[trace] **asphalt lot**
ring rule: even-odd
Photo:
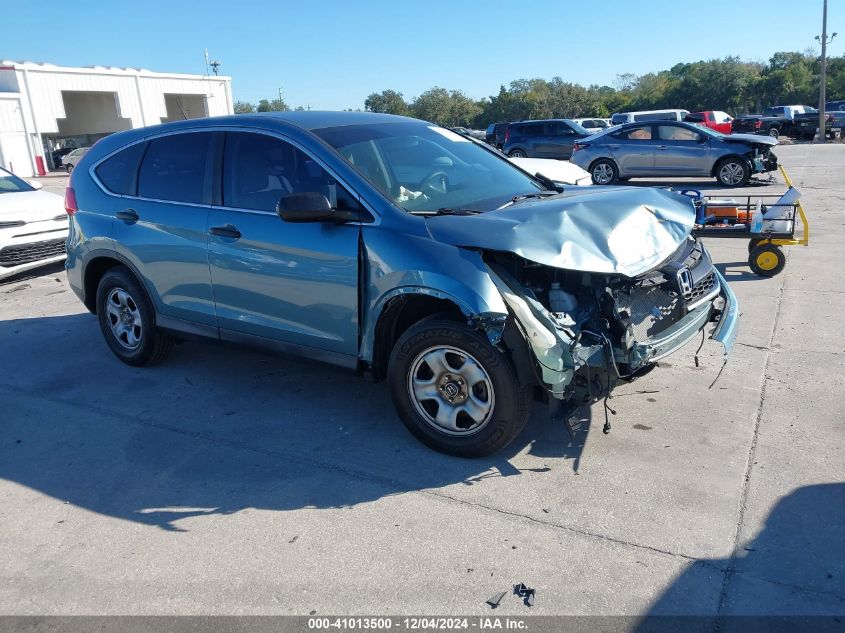
[[[657,370],[615,393],[613,431],[605,437],[600,403],[581,442],[572,443],[564,427],[551,425],[538,405],[526,430],[508,450],[490,459],[463,460],[436,454],[415,441],[396,418],[386,388],[328,368],[212,344],[184,343],[164,365],[142,370],[123,365],[107,350],[94,317],[75,299],[60,268],[0,284],[0,399],[0,614],[489,614],[485,600],[521,581],[537,591],[533,609],[507,596],[494,615],[601,614],[766,614],[845,615],[845,338],[841,254],[845,247],[845,146],[795,144],[776,152],[803,193],[813,230],[810,248],[789,248],[786,271],[773,279],[756,278],[747,267],[744,241],[710,241],[708,246],[740,299],[743,317],[738,343],[718,381],[720,346],[708,341],[696,368],[691,347],[671,357]],[[775,183],[755,186],[752,192],[779,193],[786,189],[778,175]],[[46,188],[62,192],[65,178],[45,178]],[[715,191],[715,180],[684,183]]]

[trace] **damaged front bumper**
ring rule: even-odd
[[[539,301],[522,291],[518,282],[505,271],[491,268],[488,273],[501,293],[536,360],[537,378],[550,396],[549,403],[554,417],[559,418],[573,414],[580,406],[607,396],[620,380],[629,381],[648,370],[658,360],[671,354],[698,337],[709,322],[717,323],[710,337],[722,344],[726,357],[731,351],[737,334],[739,313],[736,297],[721,274],[713,268],[719,286],[710,299],[701,302],[675,323],[658,334],[643,341],[634,341],[627,350],[613,344],[605,334],[585,329],[578,331],[561,322],[560,315],[551,314]]]
[[[721,309],[714,309],[712,300],[702,304],[676,323],[659,334],[642,343],[635,343],[631,352],[632,365],[637,366],[655,362],[673,353],[695,338],[708,322],[719,319],[711,338],[722,344],[726,355],[730,354],[737,332],[737,326],[739,317],[737,300],[723,276],[714,268],[714,273],[719,284],[718,295],[724,303]]]

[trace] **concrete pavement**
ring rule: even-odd
[[[0,353],[5,371],[0,383],[0,614],[487,614],[486,599],[520,581],[538,590],[531,614],[845,614],[845,430],[845,348],[841,254],[845,249],[845,145],[795,145],[779,148],[778,155],[804,193],[814,231],[810,248],[789,248],[786,271],[772,279],[757,278],[746,268],[746,243],[726,240],[707,244],[741,301],[743,318],[737,346],[719,380],[709,389],[721,366],[720,347],[709,341],[696,368],[689,348],[665,360],[659,369],[616,393],[612,434],[602,436],[603,410],[595,405],[587,433],[576,444],[537,407],[527,428],[508,450],[489,459],[461,460],[433,453],[412,439],[395,416],[385,385],[373,385],[335,370],[211,344],[185,343],[161,366],[138,370],[119,363],[106,348],[96,322],[69,290],[62,270],[0,284]],[[503,601],[496,615],[530,613],[515,599]],[[780,194],[785,186],[779,181],[750,191]],[[62,179],[45,179],[48,189],[62,190]],[[692,185],[715,189],[715,181],[692,181]]]

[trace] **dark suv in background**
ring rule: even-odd
[[[505,133],[509,123],[503,122],[489,124],[485,134],[485,141],[490,145],[498,149],[502,149],[505,139]]]
[[[573,143],[592,134],[576,122],[566,119],[549,119],[517,122],[508,124],[505,134],[503,152],[512,157],[531,157],[565,159],[570,158],[573,152]]]

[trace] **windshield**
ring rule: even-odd
[[[469,140],[447,129],[419,122],[396,122],[345,126],[317,129],[312,131],[329,144],[358,172],[398,206],[408,211],[434,212],[443,209],[469,209],[483,211],[495,209],[516,196],[538,192],[544,189],[543,185],[500,157]]]
[[[34,191],[35,189],[19,177],[15,176],[4,169],[0,168],[0,194],[17,192]]]

